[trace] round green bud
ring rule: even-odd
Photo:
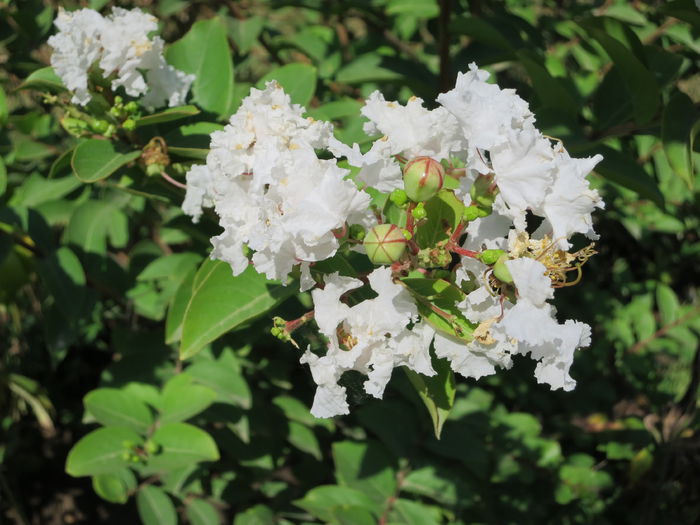
[[[138,104],[134,101],[129,101],[124,107],[125,111],[129,113],[133,113],[138,112],[139,108]]]
[[[406,250],[407,240],[400,228],[393,224],[380,224],[370,229],[365,236],[363,243],[369,258],[374,264],[391,264],[400,260]]]
[[[114,105],[117,106],[121,106],[123,102],[123,98],[120,96],[118,95],[114,97]]]
[[[110,108],[109,113],[110,115],[115,117],[119,117],[122,115],[123,111],[123,109],[115,106]]]
[[[427,213],[423,205],[423,203],[419,203],[411,212],[414,219],[419,220],[424,219],[427,215]]]
[[[123,129],[127,131],[133,131],[136,127],[136,123],[134,119],[126,119],[122,124]]]
[[[151,455],[156,454],[160,451],[161,447],[159,444],[151,440],[147,440],[144,445],[144,449],[147,453]]]
[[[114,135],[117,131],[117,127],[113,124],[109,124],[103,134],[106,137],[110,137]]]
[[[101,134],[105,134],[109,128],[110,124],[107,120],[94,120],[90,122],[90,127],[93,132]]]
[[[405,191],[408,198],[415,202],[420,202],[425,201],[433,197],[442,188],[444,179],[445,172],[443,166],[437,161],[429,157],[419,157],[412,160],[406,164],[403,171],[404,185]]]
[[[146,166],[146,172],[148,176],[152,176],[159,175],[163,170],[164,172],[165,167],[164,165],[157,163],[153,163],[155,164],[150,164]]]
[[[130,461],[132,456],[131,452],[127,451],[125,451],[121,453],[120,456],[123,461]]]
[[[491,265],[495,264],[505,253],[503,250],[497,249],[489,249],[483,251],[479,256],[479,258],[484,264]]]
[[[358,224],[350,225],[349,232],[349,238],[356,240],[360,240],[360,241],[364,239],[366,234],[365,230],[362,226]]]
[[[505,264],[508,260],[508,255],[503,254],[497,260],[493,267],[493,272],[495,277],[499,279],[501,282],[509,284],[513,283],[513,279],[511,274],[506,264]]]
[[[389,199],[397,206],[402,207],[407,203],[408,199],[407,195],[405,191],[401,189],[396,189],[391,192]]]
[[[63,117],[60,121],[60,123],[65,130],[72,136],[80,137],[87,133],[88,125],[85,121],[78,119],[70,117]]]

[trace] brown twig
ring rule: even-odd
[[[439,0],[440,10],[438,23],[439,25],[439,46],[440,68],[439,84],[441,92],[447,92],[453,85],[451,69],[450,52],[450,40],[449,27],[451,12],[451,0]]]

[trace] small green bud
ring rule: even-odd
[[[149,440],[144,444],[144,449],[147,453],[151,455],[156,454],[161,451],[161,445],[153,441]]]
[[[497,249],[488,249],[481,252],[479,258],[484,264],[491,265],[495,264],[505,253],[503,250]]]
[[[273,326],[270,331],[271,335],[272,335],[277,338],[278,337],[280,336],[281,332],[281,331],[278,327],[274,326]]]
[[[403,256],[407,244],[407,240],[400,228],[393,224],[380,224],[370,229],[365,237],[363,244],[370,260],[375,264],[391,264],[398,261]]]
[[[421,202],[411,211],[412,215],[416,220],[420,220],[425,218],[427,215],[427,213],[422,202]]]
[[[138,104],[134,101],[130,101],[124,106],[124,110],[128,113],[132,114],[138,111],[140,109],[139,108]]]
[[[364,239],[366,234],[365,230],[362,226],[358,224],[350,225],[349,232],[349,238],[360,241]]]
[[[417,202],[425,201],[436,195],[438,191],[442,188],[445,174],[443,166],[437,161],[429,157],[419,157],[407,163],[403,170],[404,186],[406,194],[412,201]]]
[[[132,453],[128,451],[125,451],[121,453],[120,456],[123,461],[130,461],[132,456]]]
[[[133,131],[136,127],[136,121],[133,119],[126,119],[122,124],[123,129],[127,131]]]
[[[101,134],[105,134],[110,126],[109,122],[105,120],[94,120],[90,122],[90,127],[93,132]]]
[[[70,117],[65,117],[60,120],[61,125],[69,134],[76,137],[80,137],[84,135],[88,132],[88,125],[85,121],[78,119]]]
[[[114,105],[117,106],[121,106],[123,103],[123,98],[120,96],[118,95],[114,97]]]
[[[411,240],[413,236],[411,232],[406,229],[403,229],[402,227],[402,232],[407,240]]]
[[[131,442],[133,441],[126,440],[122,442],[122,447],[129,450],[134,448],[135,447],[135,443]]]
[[[152,176],[159,175],[165,168],[166,167],[160,164],[154,163],[155,164],[150,164],[146,166],[146,172],[148,176]]]
[[[109,111],[109,114],[114,117],[119,117],[122,115],[123,111],[121,108],[116,107],[112,107]]]
[[[391,192],[389,199],[397,206],[402,207],[407,203],[408,199],[407,195],[405,191],[401,189],[396,189]]]
[[[509,284],[513,283],[513,279],[511,274],[506,264],[505,264],[508,260],[508,255],[503,254],[498,259],[493,267],[493,272],[496,278],[498,278],[501,282]]]
[[[117,127],[113,124],[109,124],[107,128],[103,134],[106,137],[110,137],[114,135],[117,131]]]

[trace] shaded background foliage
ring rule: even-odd
[[[175,66],[199,74],[191,99],[203,112],[175,122],[160,122],[145,128],[166,138],[174,162],[185,164],[207,153],[207,135],[231,114],[251,87],[275,77],[314,117],[334,120],[340,140],[366,143],[359,111],[361,100],[376,88],[403,102],[414,94],[433,101],[471,61],[492,71],[501,86],[515,88],[530,104],[544,133],[561,138],[573,156],[605,155],[592,180],[606,200],[606,210],[597,213],[598,255],[588,264],[581,284],[558,294],[560,316],[585,321],[593,327],[593,346],[579,352],[571,373],[579,382],[574,393],[552,392],[533,381],[531,361],[517,359],[513,370],[477,381],[458,380],[456,402],[439,442],[433,436],[430,420],[404,375],[396,373],[382,402],[366,397],[357,377],[345,377],[353,406],[351,416],[319,421],[308,414],[314,386],[295,349],[270,337],[267,312],[247,312],[235,319],[236,330],[217,339],[182,325],[184,308],[197,318],[215,315],[208,296],[190,300],[193,281],[208,272],[224,287],[232,284],[225,268],[204,262],[216,225],[209,217],[196,227],[179,212],[182,191],[127,165],[91,185],[73,176],[69,152],[77,143],[60,128],[60,112],[37,93],[52,88],[35,72],[49,63],[46,44],[58,6],[107,8],[115,2],[4,1],[0,2],[0,393],[1,423],[0,513],[15,523],[116,523],[139,518],[146,524],[401,523],[693,523],[700,514],[698,403],[700,308],[697,295],[700,247],[695,136],[698,129],[700,14],[691,0],[645,1],[488,0],[250,1],[190,2],[175,0],[116,2],[123,7],[140,6],[159,17],[165,42],[175,42],[166,54]],[[160,466],[134,464],[98,474],[77,461],[64,473],[68,449],[100,424],[130,427],[136,449],[145,455],[155,418],[160,422]],[[308,297],[264,289],[279,316],[294,318],[309,308]],[[189,332],[202,351],[184,365],[177,360],[177,342]],[[169,441],[184,436],[193,459],[184,462],[166,454]]]

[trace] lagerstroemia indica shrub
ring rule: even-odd
[[[296,344],[291,335],[296,328],[313,320],[328,344],[322,356],[307,348],[299,360],[308,366],[318,387],[311,412],[319,418],[349,413],[345,388],[337,383],[345,371],[354,370],[366,375],[365,392],[380,399],[395,367],[404,366],[420,376],[434,376],[433,356],[448,361],[453,372],[474,380],[511,366],[514,355],[530,355],[537,363],[534,377],[554,389],[572,390],[576,384],[569,374],[576,349],[590,345],[590,326],[574,320],[558,321],[550,301],[556,288],[577,284],[585,261],[594,253],[593,244],[574,250],[571,240],[576,233],[596,240],[590,213],[604,205],[597,192],[589,188],[586,176],[603,157],[572,158],[559,140],[542,135],[526,102],[513,91],[488,83],[489,74],[471,63],[469,71],[459,74],[455,88],[437,97],[438,108],[430,110],[415,96],[406,105],[386,100],[378,90],[370,95],[362,109],[367,135],[378,137],[364,153],[357,144],[347,145],[334,138],[332,124],[304,116],[305,108],[293,103],[278,83],[270,80],[262,90],[253,88],[223,130],[213,132],[206,164],[193,164],[187,173],[183,210],[197,223],[205,208],[213,208],[223,232],[212,238],[212,257],[229,263],[235,277],[251,266],[269,279],[312,292],[314,309],[295,321],[276,319],[273,334]],[[148,35],[158,27],[155,18],[140,11],[115,8],[107,18],[90,9],[60,13],[55,23],[60,32],[51,38],[53,69],[72,94],[71,103],[84,107],[92,99],[89,75],[100,77],[99,93],[122,90],[139,104],[122,104],[123,97],[112,97],[111,115],[117,118],[102,131],[110,137],[119,123],[127,133],[134,128],[133,112],[182,103],[194,78],[168,65],[163,56],[163,40]],[[330,271],[354,252],[364,254],[377,267],[367,272]],[[163,173],[166,155],[157,139],[142,153],[148,169]],[[73,132],[82,135],[90,119],[72,119]]]
[[[313,308],[297,319],[274,318],[271,333],[301,349],[300,364],[307,365],[317,387],[311,413],[320,419],[350,413],[343,375],[351,370],[364,375],[364,392],[381,399],[395,367],[403,367],[430,411],[437,435],[444,421],[433,399],[455,373],[475,380],[511,366],[514,356],[529,356],[536,362],[534,379],[555,389],[572,390],[577,382],[568,374],[577,350],[590,344],[591,328],[580,321],[558,319],[552,301],[556,289],[574,285],[581,279],[583,265],[595,252],[592,213],[604,203],[585,178],[603,157],[572,158],[558,139],[541,134],[527,103],[513,91],[489,82],[489,74],[474,64],[458,76],[455,87],[428,104],[414,96],[406,104],[388,100],[378,90],[368,96],[361,110],[371,142],[347,145],[336,137],[332,123],[306,116],[306,108],[294,103],[276,79],[250,90],[224,128],[213,130],[205,156],[184,138],[175,146],[156,132],[157,126],[200,113],[194,105],[183,106],[199,78],[167,63],[155,18],[140,11],[116,8],[107,17],[88,9],[60,13],[55,22],[58,32],[49,41],[53,70],[35,75],[33,87],[62,86],[44,99],[60,108],[63,128],[79,141],[71,153],[71,166],[84,183],[98,182],[123,167],[138,166],[145,176],[158,177],[184,191],[182,210],[197,224],[205,214],[219,223],[219,233],[211,238],[211,258],[227,263],[234,278],[255,276],[290,293],[310,292]],[[168,430],[187,433],[207,444],[199,459],[215,460],[219,453],[210,437],[187,423],[171,422],[151,433],[148,414],[136,434],[121,430],[115,441],[124,461],[145,465],[143,475],[158,470],[168,452]],[[93,432],[75,447],[66,467],[73,475],[100,475],[79,458],[98,435]],[[293,332],[315,326],[317,344],[306,343]],[[172,329],[168,343],[183,335],[183,327]],[[270,300],[257,314],[267,313],[277,302]],[[213,330],[204,338],[206,344],[222,333]],[[177,292],[193,293],[191,280]],[[110,419],[94,410],[100,424]],[[178,152],[185,161],[172,162]],[[124,174],[127,186],[134,179]]]

